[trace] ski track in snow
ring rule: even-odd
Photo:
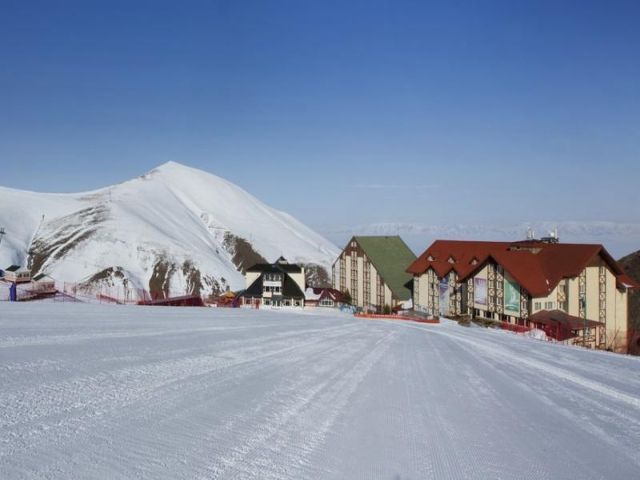
[[[543,343],[502,332],[460,327],[448,320],[439,325],[357,319],[334,312],[289,312],[47,304],[0,304],[0,479],[9,479],[390,479],[636,479],[640,465],[640,359]]]

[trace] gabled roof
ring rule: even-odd
[[[480,241],[476,242],[452,240],[437,240],[411,264],[406,271],[413,274],[421,274],[427,271],[428,267],[433,267],[436,272],[453,270],[460,275],[461,272],[468,269],[474,257],[480,262],[484,260],[490,252],[498,248],[506,248],[510,244],[507,242],[488,242]],[[448,260],[451,256],[455,259],[455,263],[449,263]],[[431,256],[433,261],[427,260]]]
[[[262,263],[256,264],[246,270],[248,272],[276,273],[280,272],[289,273],[302,273],[302,267],[296,264],[280,263],[277,260],[276,263],[270,264],[266,263]]]
[[[35,281],[45,280],[49,280],[53,281],[53,277],[52,279],[49,275],[42,273],[37,275],[31,279]]]
[[[321,301],[325,299],[330,299],[336,302],[342,303],[346,303],[346,298],[344,294],[340,291],[336,289],[331,288],[317,287],[313,287],[314,293],[319,295],[318,301]]]
[[[282,290],[282,297],[300,299],[306,297],[296,282],[292,278],[284,274]],[[262,297],[263,293],[263,276],[261,275],[243,292],[239,295],[245,297]]]
[[[548,325],[561,325],[571,329],[581,329],[585,326],[590,327],[604,326],[605,324],[601,322],[570,315],[563,311],[559,310],[542,310],[529,316],[528,321]]]
[[[488,242],[437,240],[407,269],[409,273],[419,275],[431,268],[441,277],[453,269],[458,275],[458,281],[463,281],[480,271],[488,262],[492,261],[502,266],[506,272],[533,296],[543,296],[551,292],[562,279],[576,277],[598,256],[606,263],[620,282],[633,288],[620,265],[614,260],[601,244],[573,244],[549,243],[533,240],[517,242]],[[453,265],[447,261],[452,256],[457,259]],[[472,262],[474,258],[478,260],[476,264]],[[429,256],[435,260],[429,261]]]
[[[624,273],[618,277],[617,278],[617,287],[620,288],[625,288],[636,289],[640,288],[640,284],[630,277],[630,276],[625,273]]]
[[[406,272],[406,267],[416,260],[416,256],[399,236],[355,236],[354,239],[381,276],[386,285],[388,285],[394,296],[399,300],[408,300],[411,296],[411,291],[405,286],[413,277]]]

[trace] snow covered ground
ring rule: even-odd
[[[0,303],[0,478],[5,479],[250,479],[603,479],[636,479],[640,471],[640,359],[543,343],[502,332],[460,327],[449,322],[438,325],[355,319],[345,315],[323,312],[286,312],[108,306],[45,303],[28,305]]]

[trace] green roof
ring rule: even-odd
[[[369,260],[374,266],[385,283],[390,289],[395,297],[399,300],[407,300],[411,298],[411,290],[405,286],[408,282],[412,280],[412,275],[406,272],[406,269],[416,260],[416,256],[399,236],[355,236],[354,238],[365,253]]]

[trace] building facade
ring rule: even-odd
[[[240,296],[242,306],[263,307],[271,307],[275,308],[286,307],[303,308],[305,303],[305,268],[299,265],[288,263],[285,258],[281,257],[272,264],[257,264],[245,271],[246,289]]]
[[[32,282],[32,289],[34,293],[55,293],[56,291],[55,280],[49,276],[45,274],[40,274],[33,277]]]
[[[12,265],[4,271],[4,275],[3,279],[8,282],[18,283],[31,282],[31,274],[30,270],[21,267],[17,265]]]
[[[414,276],[414,309],[428,314],[447,316],[468,315],[473,318],[481,318],[536,328],[543,326],[528,319],[533,315],[542,322],[545,317],[572,319],[565,321],[576,327],[576,319],[584,319],[585,331],[575,335],[570,343],[583,343],[587,346],[618,351],[626,351],[628,340],[628,290],[637,286],[601,245],[575,244],[562,244],[555,240],[551,241],[530,240],[518,242],[436,241],[409,267],[408,272]],[[562,312],[567,315],[545,314],[540,312]]]
[[[392,309],[411,299],[411,286],[412,276],[405,271],[408,265],[415,261],[415,255],[399,236],[354,236],[347,244],[332,266],[332,282],[333,288],[342,292],[351,298],[351,304],[365,311],[380,312],[387,307]]]

